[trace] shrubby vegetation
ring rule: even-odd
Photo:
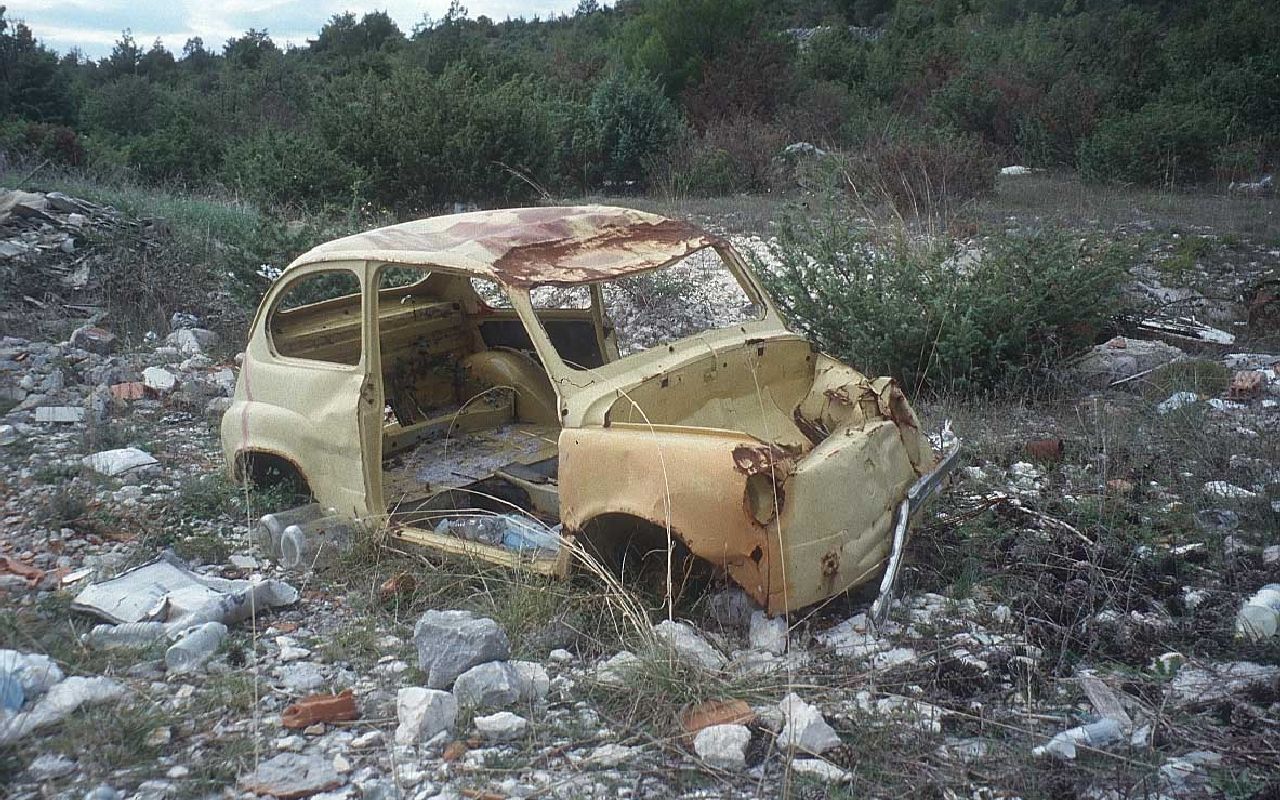
[[[795,214],[786,219],[773,252],[776,265],[758,264],[758,270],[787,316],[825,350],[871,374],[890,374],[914,391],[986,392],[1040,385],[1048,368],[1090,347],[1121,307],[1120,288],[1134,254],[1123,244],[1086,243],[1058,232],[987,236],[968,250],[957,251],[949,240],[911,234],[905,227],[871,233],[830,208],[826,213]]]
[[[784,145],[802,140],[845,155],[848,176],[901,209],[916,209],[985,192],[998,162],[1079,170],[1087,179],[1164,185],[1255,176],[1272,162],[1280,146],[1280,15],[1258,0],[621,0],[610,6],[583,0],[575,13],[544,21],[472,19],[456,2],[444,16],[403,31],[384,13],[335,15],[305,47],[280,49],[266,31],[251,30],[218,46],[198,40],[142,46],[125,33],[108,57],[94,61],[45,49],[27,27],[0,14],[0,155],[131,174],[144,181],[226,186],[262,203],[349,207],[368,200],[395,211],[431,210],[453,202],[514,203],[537,195],[648,189],[694,194],[771,191],[795,176],[776,158]]]

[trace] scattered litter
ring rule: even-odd
[[[1096,722],[1062,731],[1051,738],[1047,744],[1033,748],[1033,754],[1039,756],[1047,755],[1069,760],[1076,758],[1078,745],[1100,749],[1123,739],[1124,735],[1121,725],[1116,719],[1104,718]]]
[[[1061,461],[1065,453],[1065,441],[1059,438],[1029,440],[1025,446],[1025,451],[1030,458],[1045,463]]]
[[[1194,344],[1229,345],[1234,344],[1236,337],[1231,333],[1200,323],[1193,318],[1183,317],[1153,317],[1138,322],[1138,327],[1145,332],[1158,335],[1182,344]]]
[[[228,630],[225,624],[213,620],[187,629],[175,643],[165,651],[165,662],[170,672],[180,674],[196,670],[212,657],[227,635]]]
[[[1031,174],[1033,172],[1032,168],[1019,165],[1012,165],[1004,167],[999,170],[999,174],[1003,176],[1023,176]]]
[[[1263,641],[1275,635],[1280,622],[1280,584],[1274,583],[1265,585],[1257,592],[1245,601],[1238,613],[1236,620],[1236,635],[1255,641]]]
[[[287,707],[282,714],[282,723],[284,727],[292,729],[302,729],[317,723],[355,720],[360,716],[352,689],[347,689],[336,695],[325,693],[309,696]]]
[[[1205,482],[1203,489],[1206,494],[1223,499],[1237,500],[1252,499],[1258,497],[1257,493],[1221,480]]]
[[[1213,703],[1257,686],[1269,685],[1280,673],[1280,667],[1249,662],[1227,662],[1202,666],[1183,666],[1168,685],[1173,700],[1181,705]]]
[[[1090,672],[1082,672],[1078,677],[1079,683],[1100,717],[1115,720],[1125,731],[1133,729],[1133,722],[1115,692],[1100,678]]]
[[[231,580],[196,574],[172,553],[165,553],[153,561],[125,572],[113,579],[88,586],[78,594],[72,605],[73,609],[90,613],[115,623],[162,621],[169,623],[171,630],[180,630],[205,622],[214,621],[231,624],[276,607],[291,605],[298,600],[298,590],[286,583],[275,580],[252,582],[245,580]]]
[[[101,676],[89,677],[73,676],[62,680],[51,687],[30,709],[6,716],[0,715],[0,745],[6,745],[17,741],[33,731],[59,722],[82,705],[102,703],[117,699],[125,694],[126,688],[115,680]]]
[[[109,477],[115,477],[132,470],[157,464],[158,462],[153,456],[137,448],[125,448],[103,451],[84,457],[82,463],[94,471]]]
[[[1234,399],[1248,399],[1260,395],[1263,387],[1263,372],[1255,370],[1244,370],[1234,372],[1228,392],[1230,397]]]

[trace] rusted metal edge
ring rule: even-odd
[[[892,549],[881,584],[879,592],[868,613],[868,622],[873,630],[884,623],[893,600],[893,595],[900,569],[906,542],[906,535],[911,516],[937,491],[945,477],[956,468],[961,450],[961,441],[956,438],[948,453],[942,457],[934,469],[920,478],[908,489],[906,497],[899,505],[896,514]]]

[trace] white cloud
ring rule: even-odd
[[[251,27],[268,30],[277,44],[305,45],[333,15],[349,10],[358,15],[372,11],[387,11],[407,35],[427,14],[436,20],[446,13],[450,0],[384,0],[377,2],[330,0],[0,0],[7,8],[7,19],[25,21],[43,43],[61,52],[77,46],[89,57],[105,56],[124,29],[129,29],[137,42],[147,44],[159,36],[171,50],[179,50],[187,38],[200,35],[211,48]],[[498,21],[511,17],[546,17],[572,12],[577,0],[462,0],[472,17],[485,15]]]

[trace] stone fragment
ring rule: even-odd
[[[710,766],[719,769],[738,771],[746,767],[746,749],[751,737],[750,729],[737,723],[708,726],[697,733],[694,742],[694,749],[697,755]]]
[[[28,774],[36,781],[47,781],[63,777],[75,771],[76,763],[65,756],[53,754],[42,754],[34,759],[28,767]]]
[[[516,660],[509,662],[519,675],[521,700],[529,702],[535,702],[546,698],[550,688],[550,678],[545,668],[537,662],[523,661]]]
[[[148,390],[159,396],[164,396],[173,392],[177,385],[177,379],[174,374],[161,367],[148,367],[142,372],[143,384]]]
[[[395,733],[395,743],[405,745],[414,744],[426,741],[443,731],[451,730],[455,722],[458,710],[458,702],[452,694],[446,691],[419,687],[400,688],[397,698],[397,713],[399,724]]]
[[[510,712],[503,711],[491,715],[475,717],[474,722],[477,730],[484,739],[497,742],[505,742],[520,738],[524,735],[528,727],[528,722],[525,718]]]
[[[630,760],[637,748],[613,743],[608,743],[596,747],[587,758],[587,762],[594,766],[610,768],[618,766]]]
[[[34,409],[34,421],[38,423],[70,424],[83,422],[86,414],[84,407],[64,406],[42,406]]]
[[[708,603],[708,611],[712,619],[718,624],[726,628],[740,628],[748,624],[748,620],[754,612],[758,610],[758,606],[741,588],[733,587],[710,596]]]
[[[218,340],[217,334],[207,329],[183,327],[173,332],[166,337],[166,344],[175,347],[184,355],[196,355],[204,353],[217,344]]]
[[[810,758],[808,759],[795,759],[790,764],[791,770],[795,773],[815,778],[831,783],[843,783],[851,780],[850,773],[822,759]]]
[[[664,620],[653,627],[653,633],[658,642],[667,646],[683,661],[707,670],[716,671],[721,670],[727,662],[726,657],[717,650],[692,626],[686,623],[669,620]]]
[[[788,625],[785,615],[770,619],[763,611],[754,611],[749,621],[748,642],[751,649],[766,651],[780,656],[787,649]]]
[[[418,654],[419,668],[428,675],[427,683],[430,688],[449,688],[458,676],[476,665],[509,658],[510,644],[505,632],[494,620],[477,616],[471,612],[459,610],[431,610],[424,613],[415,626],[414,639]]]
[[[598,665],[595,670],[595,678],[598,683],[607,686],[619,687],[626,686],[642,663],[640,659],[632,652],[624,650]]]
[[[520,672],[508,662],[491,661],[471,668],[458,677],[454,683],[454,693],[460,706],[478,708],[498,708],[514,704],[522,698],[523,681]]]
[[[794,693],[789,693],[779,705],[786,721],[778,740],[780,746],[784,748],[792,748],[819,755],[839,745],[841,740],[816,707],[805,702]]]
[[[117,342],[117,336],[101,328],[93,326],[82,326],[74,331],[69,339],[72,346],[99,355],[106,355],[111,353],[115,350]]]
[[[268,795],[281,800],[293,800],[306,797],[341,786],[345,781],[334,769],[330,760],[318,755],[307,755],[285,752],[261,763],[256,771],[241,780],[242,789],[258,795]]]

